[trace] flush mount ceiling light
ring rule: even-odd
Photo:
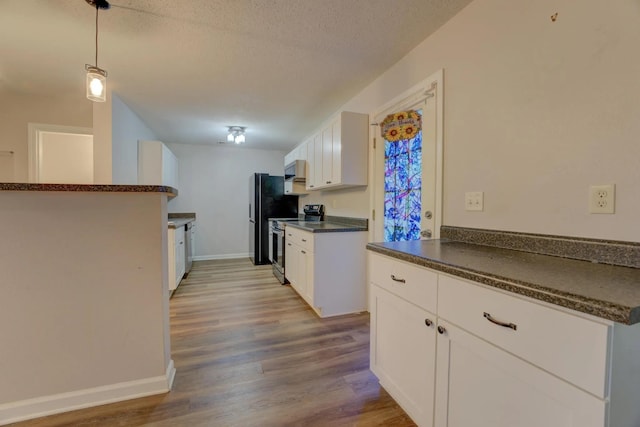
[[[98,15],[100,9],[106,10],[110,8],[110,3],[106,0],[85,0],[88,4],[96,9],[96,20],[95,43],[95,65],[86,64],[85,68],[87,72],[86,79],[86,95],[89,100],[96,102],[104,102],[106,99],[106,81],[107,73],[105,70],[98,68]]]
[[[246,127],[236,126],[229,126],[228,128],[228,132],[227,141],[229,142],[233,142],[237,144],[241,144],[245,142],[245,137],[244,132],[245,134]]]

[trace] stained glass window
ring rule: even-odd
[[[393,142],[385,141],[385,170],[384,189],[385,193],[384,206],[384,233],[385,241],[397,241],[416,240],[420,239],[421,201],[422,151],[422,131],[419,131],[414,138],[401,140]]]

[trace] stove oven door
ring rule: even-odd
[[[284,253],[285,241],[284,243],[285,235],[284,231],[278,228],[274,228],[271,230],[272,238],[272,244],[271,248],[273,272],[278,279],[281,283],[285,283],[285,279],[284,275],[285,271],[285,260]]]

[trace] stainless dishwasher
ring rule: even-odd
[[[185,226],[185,276],[189,273],[192,267],[193,260],[192,233],[192,229],[193,223],[189,221]]]

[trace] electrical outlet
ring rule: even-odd
[[[589,198],[589,213],[613,214],[615,211],[615,184],[608,185],[599,185],[590,187]]]
[[[465,192],[465,211],[483,211],[483,192]]]

